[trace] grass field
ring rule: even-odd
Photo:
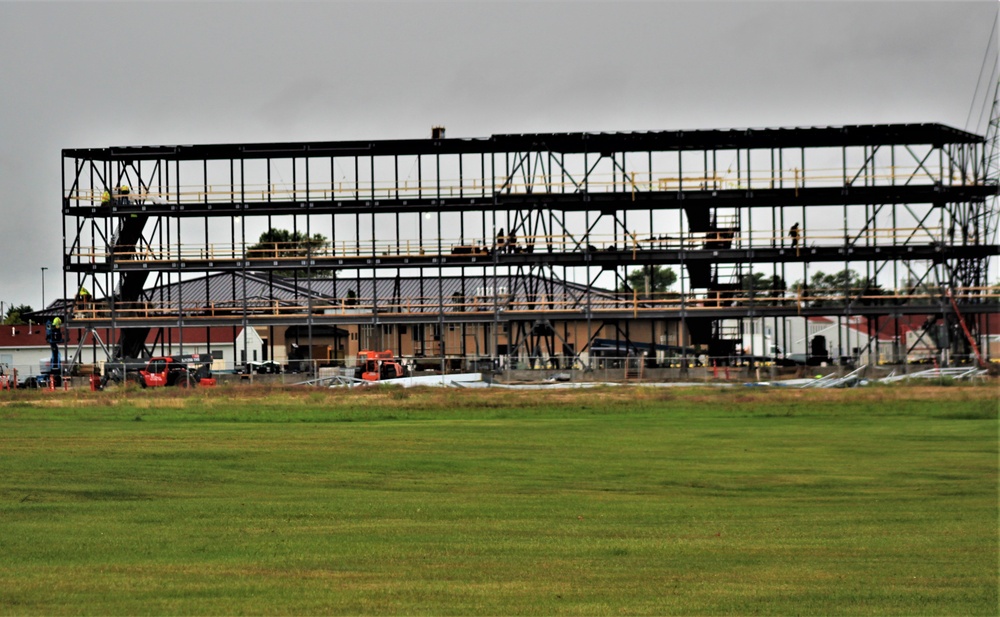
[[[998,614],[998,393],[995,385],[810,391],[609,388],[583,391],[535,392],[375,389],[340,391],[222,388],[190,392],[4,393],[0,407],[0,614],[521,614],[624,615],[646,614],[993,615]]]

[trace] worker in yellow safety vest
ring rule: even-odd
[[[84,317],[83,312],[87,310],[90,299],[90,292],[83,286],[81,286],[76,297],[76,309],[80,312],[76,314],[78,318]]]
[[[122,205],[129,205],[129,199],[130,187],[126,184],[122,184],[120,187],[118,192],[119,202]]]
[[[101,203],[102,206],[106,206],[110,205],[111,199],[111,195],[109,191],[105,189],[102,194],[102,198]]]

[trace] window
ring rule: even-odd
[[[212,350],[211,353],[212,358],[216,360],[222,360],[223,358],[223,350],[219,349],[221,350]]]

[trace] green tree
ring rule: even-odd
[[[31,305],[21,305],[17,306],[13,305],[6,311],[3,322],[3,325],[19,325],[27,323],[22,318],[22,316],[33,312]]]
[[[323,234],[314,234],[310,237],[301,232],[282,229],[270,229],[260,235],[259,242],[251,246],[248,251],[248,257],[275,257],[279,258],[296,257],[303,257],[309,254],[310,250],[314,250],[326,244],[328,240]]]
[[[757,271],[747,275],[741,275],[740,280],[742,289],[745,296],[753,295],[755,303],[764,303],[771,299],[775,305],[780,304],[779,299],[784,298],[787,287],[785,282],[781,276],[775,275],[768,277],[762,272]]]
[[[850,269],[845,269],[838,272],[828,274],[821,271],[816,271],[809,280],[808,285],[803,286],[802,280],[795,285],[796,292],[806,296],[826,296],[822,299],[812,301],[812,306],[843,306],[849,299],[864,296],[879,296],[887,294],[876,281],[868,277],[862,277]],[[862,302],[868,304],[875,301],[867,299]]]
[[[655,265],[651,265],[634,270],[628,274],[623,284],[619,286],[618,292],[632,293],[634,289],[642,296],[665,292],[677,282],[677,275],[671,268]]]
[[[244,257],[251,259],[286,259],[305,258],[328,243],[328,239],[324,235],[316,233],[311,236],[301,232],[272,228],[261,234],[257,243],[248,248]],[[314,278],[333,276],[333,270],[325,269],[298,269],[275,272],[281,276],[291,276],[296,275],[300,277],[310,276]]]
[[[885,296],[890,294],[878,283],[873,278],[867,277],[859,277],[858,282],[858,290],[855,295],[865,297],[862,301],[863,304],[875,304],[880,303],[883,301],[871,298],[871,296]]]

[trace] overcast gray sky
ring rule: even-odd
[[[987,73],[997,57],[996,38],[990,36],[1000,4],[992,1],[956,2],[440,3],[178,3],[0,2],[0,249],[3,254],[0,301],[41,305],[41,267],[47,267],[46,301],[61,295],[60,150],[67,147],[226,142],[403,138],[426,137],[432,124],[446,124],[449,138],[510,132],[591,131],[934,122],[965,128],[971,107],[974,125],[988,88],[981,84],[977,102],[973,98],[985,56]]]

